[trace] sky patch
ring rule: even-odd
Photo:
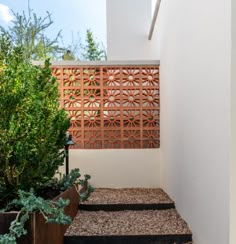
[[[0,25],[2,21],[6,24],[10,23],[13,19],[13,15],[12,15],[8,6],[0,3]]]

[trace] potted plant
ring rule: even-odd
[[[25,228],[25,224],[31,226],[29,219],[34,219],[38,215],[50,222],[64,224],[69,224],[72,219],[64,214],[64,208],[70,202],[63,197],[52,200],[46,199],[55,197],[51,193],[59,193],[73,185],[76,181],[82,184],[86,185],[82,192],[81,197],[85,197],[93,188],[87,187],[87,180],[90,178],[86,176],[85,184],[83,180],[78,181],[80,175],[78,170],[72,171],[72,174],[65,176],[61,179],[54,179],[55,174],[58,169],[64,162],[64,154],[63,149],[66,138],[66,132],[70,126],[70,122],[64,109],[59,109],[59,96],[58,87],[56,79],[52,76],[49,61],[45,61],[45,66],[35,66],[26,58],[21,46],[13,46],[7,34],[0,34],[0,206],[1,212],[11,211],[8,215],[7,219],[1,219],[4,214],[0,214],[0,243],[16,243],[16,239],[22,235],[31,236],[27,231],[31,228]],[[9,233],[5,233],[3,225],[6,222],[11,222],[10,226]],[[38,243],[36,242],[23,242],[21,243]],[[34,211],[37,215],[31,215]],[[74,186],[74,192],[77,192]]]

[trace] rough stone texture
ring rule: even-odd
[[[119,189],[101,188],[97,188],[92,194],[89,199],[89,200],[85,202],[86,205],[93,204],[146,204],[167,203],[175,203],[170,198],[162,189],[158,188],[153,189],[147,188],[125,188]]]
[[[175,209],[170,209],[168,210],[155,210],[133,211],[127,211],[111,212],[99,211],[93,212],[83,211],[79,211],[72,224],[67,230],[65,235],[72,236],[74,235],[79,236],[87,236],[102,235],[106,236],[111,235],[162,235],[174,234],[172,235],[181,234],[192,234],[187,224],[180,216]]]
[[[137,188],[114,189],[104,188],[99,188],[94,191],[87,202],[81,203],[85,205],[97,206],[99,211],[88,211],[80,210],[65,234],[65,238],[70,239],[75,237],[88,238],[86,237],[104,238],[120,236],[134,238],[141,236],[153,237],[174,236],[178,236],[191,235],[191,232],[187,224],[178,213],[175,208],[159,210],[144,210],[147,204],[153,204],[174,204],[173,200],[161,189]],[[99,206],[105,205],[111,206],[116,204],[121,205],[123,211],[100,211]],[[132,210],[134,206],[141,204],[143,210]],[[125,210],[126,205],[132,206],[131,210]],[[173,238],[171,242],[162,242],[174,244]],[[163,243],[161,242],[148,242],[146,243]],[[187,241],[182,243],[193,244]]]

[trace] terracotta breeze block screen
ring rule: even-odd
[[[89,149],[126,148],[159,148],[159,136],[160,132],[159,121],[159,65],[149,66],[72,66],[61,66],[52,66],[53,74],[57,77],[61,96],[60,100],[61,106],[65,108],[71,121],[70,131],[76,143],[74,148]]]

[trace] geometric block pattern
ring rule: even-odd
[[[129,148],[158,148],[160,145],[160,107],[159,84],[159,65],[145,66],[78,66],[59,65],[57,66],[52,66],[52,72],[59,82],[60,100],[60,105],[65,108],[71,121],[70,131],[76,144],[74,148],[88,149]]]

